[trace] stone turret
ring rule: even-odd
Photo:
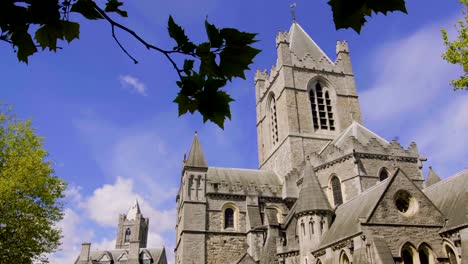
[[[328,200],[323,192],[317,177],[309,160],[306,160],[302,174],[302,185],[299,194],[295,211],[296,217],[298,219],[297,226],[301,256],[300,264],[312,263],[313,256],[309,253],[319,245],[323,233],[327,231],[330,224],[333,212]]]
[[[131,241],[138,241],[139,248],[146,248],[147,244],[148,233],[149,223],[149,219],[144,217],[141,211],[139,204],[137,200],[135,200],[134,204],[131,206],[126,214],[121,214],[119,217],[119,222],[117,230],[116,249],[127,249],[130,247]]]

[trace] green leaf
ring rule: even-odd
[[[169,16],[168,23],[168,30],[170,37],[176,41],[177,45],[174,49],[179,49],[184,53],[188,54],[194,51],[196,47],[197,46],[188,40],[190,39],[186,36],[184,31],[182,27],[175,23],[175,22],[172,17],[173,16]]]
[[[208,20],[205,20],[205,25],[206,31],[212,48],[217,48],[221,47],[223,43],[223,39],[221,35],[219,30],[212,24],[209,23]]]
[[[74,22],[64,21],[60,21],[56,23],[47,24],[38,29],[35,34],[35,38],[43,50],[47,48],[52,51],[56,51],[57,47],[57,39],[65,40],[69,42],[79,37],[79,24]]]
[[[373,12],[386,14],[389,12],[400,11],[407,14],[405,3],[405,0],[355,0],[351,1],[347,0],[329,0],[328,4],[331,6],[336,29],[347,28],[353,28],[358,34],[366,21],[366,17],[370,17]]]
[[[234,77],[239,77],[245,79],[244,71],[249,69],[248,65],[249,65],[253,62],[253,58],[261,51],[249,46],[236,46],[232,47],[228,45],[220,54],[220,68],[224,75],[230,80]]]
[[[12,41],[15,46],[18,47],[17,56],[18,60],[23,62],[28,63],[28,57],[38,51],[30,35],[27,31],[27,29],[22,29],[24,30],[17,30],[12,33],[11,38]]]
[[[190,75],[190,72],[193,68],[194,64],[194,60],[185,59],[184,61],[183,70],[187,75]]]
[[[91,0],[79,0],[74,4],[73,4],[71,8],[71,12],[75,12],[79,13],[85,17],[85,18],[93,20],[99,19],[103,19],[102,15],[94,8],[94,2]]]
[[[180,91],[174,101],[172,101],[178,104],[178,112],[179,116],[180,116],[188,112],[193,113],[197,108],[197,103],[186,95],[181,92]]]
[[[105,12],[115,12],[121,16],[123,17],[127,17],[128,15],[128,13],[120,8],[123,4],[124,3],[117,0],[108,0],[106,3]]]
[[[222,84],[222,82],[220,83],[213,82],[212,84],[214,87],[208,87],[203,91],[199,94],[197,98],[199,102],[199,110],[202,115],[205,122],[209,120],[217,125],[224,130],[224,123],[227,118],[231,119],[231,114],[229,104],[230,102],[234,101],[226,92],[213,89],[215,87]]]

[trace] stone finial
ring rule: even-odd
[[[433,170],[431,166],[429,166],[429,171],[428,176],[426,182],[426,187],[428,187],[432,185],[441,181],[441,179]]]
[[[342,52],[345,53],[349,53],[349,47],[347,41],[337,41],[336,48],[336,54],[338,54]]]

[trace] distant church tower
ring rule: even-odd
[[[288,32],[281,32],[276,36],[277,59],[276,66],[272,67],[270,73],[258,71],[255,76],[259,166],[262,170],[274,170],[280,175],[286,175],[305,161],[305,157],[314,152],[318,152],[323,146],[334,138],[354,121],[362,123],[361,113],[350,59],[349,50],[347,42],[337,42],[336,49],[336,60],[332,61],[302,28],[298,23],[294,22]]]
[[[126,214],[121,214],[119,217],[119,221],[117,230],[116,249],[129,249],[131,242],[139,241],[139,248],[146,248],[147,246],[149,219],[144,217],[142,214],[137,199]]]

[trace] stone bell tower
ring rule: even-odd
[[[135,202],[130,208],[127,214],[121,214],[119,217],[119,221],[117,230],[116,249],[129,249],[131,242],[139,242],[139,248],[147,248],[147,243],[149,222],[148,218],[143,217],[137,199]]]
[[[288,32],[279,32],[276,38],[277,58],[276,64],[269,73],[265,71],[257,71],[255,77],[257,124],[259,165],[260,169],[276,171],[282,178],[305,161],[305,157],[314,152],[318,152],[323,146],[334,138],[354,121],[362,124],[361,113],[350,58],[348,45],[346,41],[338,41],[336,45],[336,60],[332,61],[296,21],[292,25]]]

